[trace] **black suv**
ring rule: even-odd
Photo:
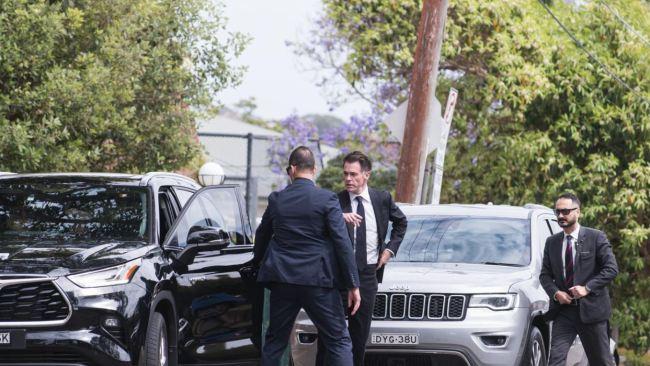
[[[167,173],[139,174],[0,174],[0,364],[97,365],[255,364],[259,358],[260,326],[260,289],[255,284],[252,257],[251,230],[241,195],[236,186],[225,185],[202,188],[188,177]]]

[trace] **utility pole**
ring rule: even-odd
[[[423,173],[427,152],[426,145],[427,127],[426,123],[430,112],[430,104],[434,97],[435,93],[440,55],[448,4],[448,0],[424,0],[421,17],[418,28],[418,35],[409,94],[408,106],[402,146],[398,167],[396,194],[396,201],[407,203],[420,203],[419,190],[422,186]]]

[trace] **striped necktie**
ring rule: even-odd
[[[567,289],[573,287],[574,276],[574,272],[573,267],[574,266],[573,259],[572,237],[567,235],[567,243],[565,253],[565,285]]]

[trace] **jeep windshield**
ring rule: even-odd
[[[409,218],[407,231],[394,261],[410,262],[467,263],[512,266],[524,266],[529,264],[531,255],[530,244],[530,233],[529,220],[522,219],[460,216],[414,216]]]
[[[102,181],[26,179],[10,179],[5,181],[0,181],[0,247],[16,241],[50,240],[99,241],[111,240],[128,241],[148,241],[147,190],[145,187],[112,185],[108,182]]]

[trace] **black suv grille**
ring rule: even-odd
[[[0,365],[7,364],[26,364],[30,365],[43,364],[65,364],[88,365],[92,364],[84,357],[76,353],[51,350],[43,350],[37,349],[32,351],[26,350],[0,350]]]
[[[373,312],[373,319],[412,320],[462,320],[465,315],[467,306],[466,295],[429,294],[379,293],[376,296]]]
[[[46,321],[57,321],[67,319],[70,309],[63,296],[58,289],[49,279],[45,281],[11,284],[0,287],[0,322],[23,322]]]

